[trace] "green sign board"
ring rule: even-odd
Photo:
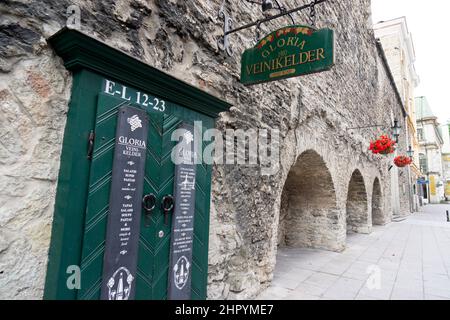
[[[246,85],[261,83],[329,70],[334,64],[334,32],[330,29],[322,29],[318,30],[307,26],[295,25],[285,27],[271,33],[258,42],[255,47],[245,51],[242,57],[241,68],[241,82]]]

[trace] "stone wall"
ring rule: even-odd
[[[365,233],[370,233],[370,225],[368,220],[369,216],[367,213],[368,207],[367,194],[365,186],[364,179],[361,173],[357,169],[352,175],[349,186],[347,197],[346,214],[347,230],[348,232]]]
[[[4,3],[0,5],[0,158],[0,299],[18,299],[41,298],[43,290],[53,211],[55,193],[66,113],[70,92],[71,78],[47,46],[44,38],[45,34],[37,18],[29,18],[22,23],[19,5],[13,10]]]
[[[377,179],[375,179],[373,187],[372,196],[372,205],[371,203],[372,209],[371,215],[372,217],[372,224],[375,225],[382,225],[386,224],[385,217],[383,210],[383,194],[381,188],[380,181]]]
[[[337,207],[333,180],[327,167],[321,156],[312,150],[308,150],[301,155],[291,170],[285,184],[282,197],[286,194],[287,198],[282,200],[281,206],[282,210],[287,207],[287,214],[283,215],[280,211],[279,234],[279,244],[296,247],[323,248],[329,248],[331,243],[336,241],[335,227],[339,227],[339,211]]]
[[[388,171],[389,160],[368,153],[369,141],[379,133],[372,129],[350,130],[350,128],[382,123],[391,124],[391,112],[402,120],[400,105],[376,47],[371,25],[369,0],[333,1],[318,7],[318,27],[332,27],[336,33],[336,66],[329,72],[249,87],[239,84],[240,52],[255,44],[253,30],[246,30],[231,37],[235,53],[231,58],[218,51],[216,39],[222,32],[222,23],[216,16],[222,1],[165,0],[145,1],[140,0],[68,1],[53,0],[39,1],[6,0],[0,3],[0,113],[0,187],[0,298],[42,298],[60,150],[66,112],[71,86],[71,78],[44,39],[64,26],[69,5],[76,4],[81,8],[81,30],[185,81],[224,99],[235,105],[230,112],[222,115],[216,124],[219,129],[279,128],[281,133],[280,150],[280,172],[271,176],[263,176],[257,166],[215,165],[213,176],[211,215],[208,295],[210,299],[240,299],[253,297],[270,283],[276,260],[277,246],[286,229],[279,229],[281,203],[288,198],[284,218],[297,221],[294,227],[313,230],[296,238],[288,237],[285,245],[305,245],[337,250],[345,249],[347,196],[352,175],[357,170],[361,173],[367,194],[367,231],[371,228],[371,209],[373,185],[376,178],[380,181],[382,193],[380,208],[383,224],[391,220],[391,187]],[[306,152],[321,160],[329,173],[308,192],[322,194],[325,187],[335,203],[325,209],[305,211],[288,209],[300,203],[290,202],[289,198],[307,199],[304,194],[282,193],[290,185],[300,183],[294,179],[285,186],[285,182],[300,156]],[[247,23],[260,15],[259,8],[227,0],[227,6],[236,25]],[[261,25],[263,34],[290,22],[287,18]],[[302,13],[293,15],[298,23],[307,22],[306,16]],[[313,217],[314,226],[307,225],[308,217]],[[290,0],[289,7],[304,2]],[[311,237],[315,230],[320,230],[317,238]],[[401,140],[401,150],[406,142]]]

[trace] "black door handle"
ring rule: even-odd
[[[149,227],[150,223],[151,214],[154,209],[155,209],[156,205],[156,196],[152,193],[151,193],[144,196],[142,202],[143,209],[145,210],[145,227]]]
[[[173,210],[175,202],[174,197],[171,195],[167,195],[163,197],[161,203],[161,209],[163,210],[164,216],[164,222],[167,226],[168,222],[168,214]]]

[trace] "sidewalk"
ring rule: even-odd
[[[274,278],[271,286],[258,297],[258,299],[309,300],[375,300],[409,300],[438,299],[450,300],[450,223],[446,221],[445,211],[450,209],[450,205],[430,205],[423,208],[422,212],[411,215],[404,221],[381,227],[374,227],[374,232],[370,235],[350,234],[347,241],[349,247],[342,253],[329,252],[320,250],[283,248],[279,250]]]

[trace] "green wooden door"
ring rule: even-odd
[[[149,132],[146,185],[144,190],[156,190],[159,198],[166,191],[172,193],[172,179],[173,166],[168,162],[169,132],[181,121],[192,124],[196,121],[201,121],[203,130],[211,129],[220,112],[229,111],[230,104],[175,78],[76,30],[64,28],[47,40],[64,62],[65,67],[73,74],[72,94],[69,106],[62,150],[55,205],[44,296],[45,299],[97,299],[100,295],[100,289],[113,155],[115,126],[118,105],[131,97],[132,101],[144,104],[154,98],[165,102],[165,115],[149,110],[152,125]],[[166,297],[169,227],[162,224],[161,212],[155,211],[151,228],[141,230],[141,240],[139,245],[137,291],[137,298],[162,298]],[[198,164],[196,170],[196,183],[191,295],[193,299],[206,299],[208,256],[209,214],[212,165]],[[86,140],[92,130],[96,132],[94,158],[91,162],[86,156]],[[81,289],[76,285],[78,277],[78,266],[82,267]],[[164,238],[156,238],[159,230],[166,230]],[[99,97],[100,91],[109,95]],[[117,101],[111,95],[123,99]],[[115,89],[108,85],[114,82]]]
[[[175,116],[156,112],[149,111],[149,125],[146,155],[146,164],[144,188],[144,195],[152,193],[157,197],[157,204],[148,222],[142,215],[138,254],[138,263],[136,283],[136,299],[165,299],[167,295],[167,283],[168,279],[171,215],[166,224],[159,204],[163,196],[173,193],[174,173],[174,165],[171,160],[171,151],[175,143],[170,138],[173,131],[182,121]],[[93,155],[91,163],[88,196],[86,210],[81,263],[81,288],[78,292],[78,299],[99,299],[101,288],[103,261],[110,190],[118,108],[124,104],[123,100],[100,94],[98,101],[95,125],[95,137]]]

